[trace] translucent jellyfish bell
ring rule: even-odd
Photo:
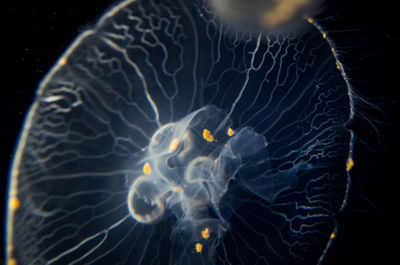
[[[7,235],[7,262],[11,264],[316,264],[322,260],[338,232],[334,215],[346,205],[352,161],[352,132],[345,127],[353,116],[351,90],[332,43],[311,18],[301,20],[303,31],[257,32],[236,31],[218,20],[210,1],[137,0],[124,2],[107,12],[92,29],[84,32],[77,38],[42,81],[23,128],[11,170],[8,198]]]

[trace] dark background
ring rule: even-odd
[[[400,117],[400,97],[396,94],[400,89],[399,82],[400,72],[399,61],[400,35],[396,25],[399,17],[395,1],[335,0],[324,4],[319,19],[336,45],[343,63],[356,93],[356,119],[350,126],[355,132],[357,139],[355,148],[352,187],[348,207],[338,215],[339,233],[323,264],[390,264],[398,262],[399,232],[400,219],[394,215],[399,208],[400,182],[398,168],[399,161],[400,133],[399,127]],[[0,211],[4,214],[7,176],[16,141],[26,112],[33,100],[37,84],[65,49],[78,34],[95,23],[97,19],[114,1],[91,0],[49,1],[25,1],[17,0],[4,2],[0,8],[0,62],[2,66],[0,72],[1,81],[0,108],[1,155],[0,162],[1,207]],[[0,264],[4,259],[4,254],[0,252]],[[0,236],[4,238],[3,229]]]

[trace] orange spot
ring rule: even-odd
[[[177,148],[179,144],[179,140],[178,138],[174,138],[171,142],[169,147],[169,151],[171,152],[177,149]]]
[[[177,186],[173,188],[173,192],[177,193],[180,192],[181,192],[181,188]]]
[[[210,232],[211,232],[209,228],[207,226],[205,229],[201,231],[202,236],[204,239],[208,239],[210,236]]]
[[[12,258],[10,259],[8,264],[11,265],[17,265],[17,263],[16,259]]]
[[[335,238],[336,235],[333,231],[330,236],[330,240],[331,239]]]
[[[197,243],[195,247],[196,248],[196,252],[200,253],[201,251],[202,253],[203,245],[201,243]]]
[[[229,137],[230,136],[233,136],[235,132],[234,131],[233,129],[229,128],[227,133]]]
[[[204,129],[203,132],[203,138],[209,142],[213,142],[214,140],[214,138],[210,131],[208,129]]]
[[[354,165],[354,160],[351,158],[350,157],[347,161],[346,166],[346,171],[350,171],[351,169]]]
[[[143,168],[143,170],[144,174],[148,175],[152,173],[151,172],[152,170],[150,165],[149,162],[146,162],[146,163]]]
[[[307,20],[309,23],[313,23],[313,18],[309,18],[311,17],[307,18]]]
[[[16,197],[12,197],[14,198],[11,198],[10,206],[12,210],[17,210],[20,206],[20,202],[18,198]]]
[[[59,62],[59,65],[62,66],[66,65],[67,61],[66,58],[61,58]]]

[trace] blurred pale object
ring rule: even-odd
[[[251,28],[259,30],[280,30],[286,27],[295,27],[299,24],[298,22],[306,16],[314,14],[320,2],[319,0],[210,0],[217,13],[218,13],[221,19],[237,27],[244,28]]]

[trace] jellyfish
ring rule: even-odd
[[[353,116],[352,90],[333,43],[312,17],[295,18],[301,27],[272,30],[240,29],[221,19],[212,1],[193,0],[128,0],[117,5],[102,16],[94,27],[81,33],[40,83],[36,97],[27,115],[16,150],[9,177],[7,227],[7,264],[321,264],[339,229],[334,216],[346,206],[350,185],[354,135],[347,127]]]

